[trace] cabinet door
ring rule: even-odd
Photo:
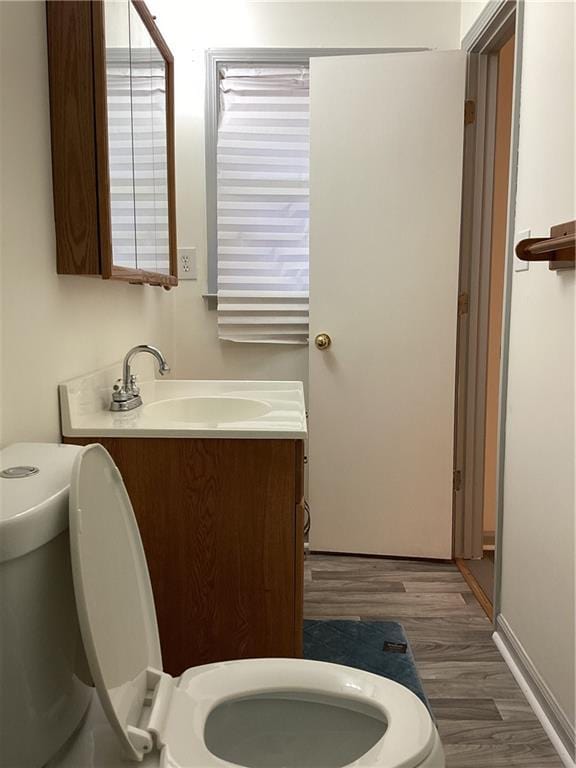
[[[146,555],[155,602],[164,670],[176,677],[190,667],[220,661],[244,658],[301,656],[302,622],[303,545],[301,525],[296,529],[296,497],[301,487],[294,477],[302,475],[301,444],[286,440],[76,437],[63,439],[67,443],[86,445],[97,440],[110,452],[122,475],[133,506]]]

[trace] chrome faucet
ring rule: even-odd
[[[133,357],[137,354],[142,352],[146,352],[153,355],[157,360],[159,368],[159,373],[163,375],[171,370],[161,352],[155,347],[144,344],[131,348],[126,355],[123,362],[123,378],[118,380],[113,388],[112,401],[110,407],[110,411],[129,411],[142,405],[142,401],[136,377],[131,371],[130,364]]]

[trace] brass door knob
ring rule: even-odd
[[[331,344],[331,340],[330,336],[326,333],[321,333],[316,335],[315,340],[315,344],[318,349],[323,350],[327,349]]]

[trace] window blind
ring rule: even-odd
[[[309,168],[309,72],[307,66],[246,67],[226,66],[220,70],[220,104],[217,148],[218,326],[220,339],[241,342],[296,344],[308,342]]]

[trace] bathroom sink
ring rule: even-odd
[[[163,420],[167,422],[173,422],[199,424],[221,424],[252,421],[271,412],[271,405],[261,400],[247,398],[219,396],[197,397],[179,398],[154,402],[143,406],[143,418],[152,417],[156,420]]]
[[[267,439],[304,439],[307,435],[306,413],[302,381],[288,381],[177,380],[166,378],[154,378],[154,361],[142,355],[135,358],[132,370],[138,377],[142,405],[125,412],[110,411],[113,387],[122,375],[122,363],[65,382],[59,385],[62,433],[64,437],[94,437],[123,437],[130,438],[153,437]]]

